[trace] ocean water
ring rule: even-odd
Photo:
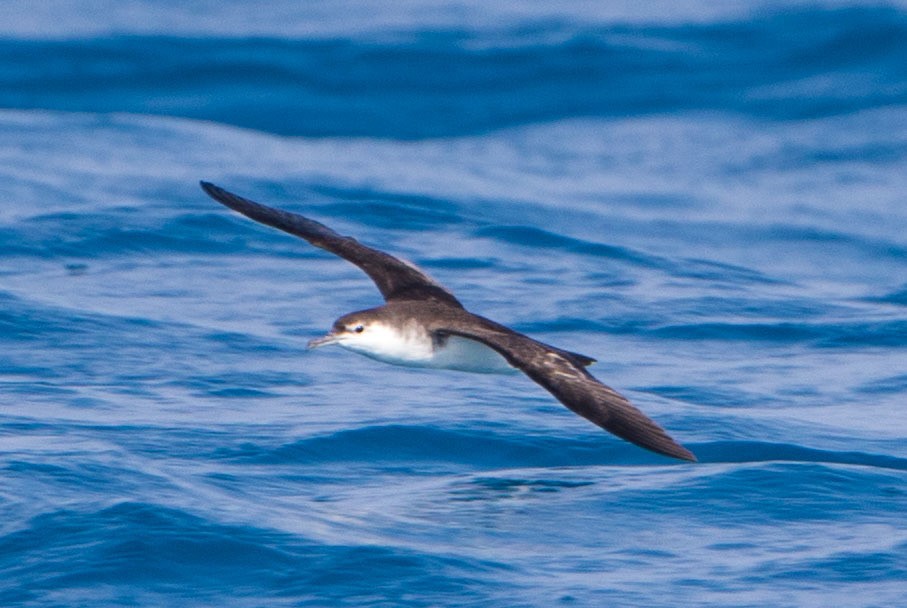
[[[907,599],[907,4],[836,1],[778,2],[445,2],[115,2],[6,0],[0,14],[0,606],[900,606]],[[526,378],[397,368],[338,349],[304,350],[342,314],[381,303],[376,289],[358,269],[307,244],[228,212],[201,193],[199,179],[311,217],[422,266],[474,310],[542,340],[598,358],[593,373],[625,394],[701,458],[690,465],[645,452],[578,418]]]

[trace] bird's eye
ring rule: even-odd
[[[354,332],[357,333],[362,333],[364,330],[364,326],[360,324],[361,325],[356,325],[353,329]]]

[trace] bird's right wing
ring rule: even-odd
[[[572,354],[549,346],[493,323],[458,324],[454,327],[439,328],[435,331],[441,335],[457,335],[484,343],[498,352],[511,364],[547,390],[569,409],[615,435],[651,451],[683,460],[697,461],[693,454],[670,437],[660,426],[644,414],[619,393],[600,382],[584,369],[583,362],[575,360]]]
[[[434,300],[461,308],[461,304],[449,291],[411,263],[375,249],[363,245],[353,238],[341,235],[321,223],[297,214],[269,207],[241,197],[203,180],[200,185],[207,194],[220,203],[260,223],[271,226],[304,239],[313,245],[328,251],[358,266],[373,280],[386,301],[399,300]]]

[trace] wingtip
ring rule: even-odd
[[[214,200],[229,208],[249,216],[249,207],[259,207],[260,205],[236,195],[210,182],[200,180],[199,184],[203,191]],[[253,216],[252,219],[258,219]]]
[[[203,180],[199,180],[199,184],[203,191],[210,195],[213,195],[213,192],[220,190],[219,188],[210,182]]]
[[[666,456],[693,463],[698,462],[697,457],[689,450],[665,434],[668,440],[667,444],[664,442],[657,446],[647,445],[646,448]]]
[[[681,446],[677,446],[681,449],[670,455],[681,460],[693,463],[698,463],[698,458],[692,452]]]

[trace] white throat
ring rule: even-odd
[[[449,369],[479,373],[512,373],[517,371],[497,352],[480,342],[457,336],[451,336],[440,342],[436,342],[417,324],[406,325],[401,332],[394,327],[378,323],[372,323],[361,334],[351,334],[336,342],[342,347],[377,360],[403,366]]]

